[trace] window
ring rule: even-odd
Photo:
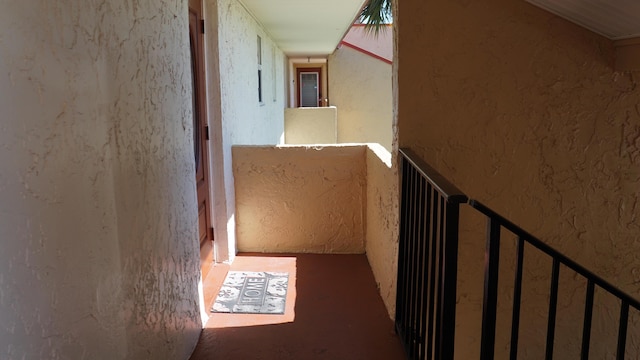
[[[277,100],[276,73],[276,50],[275,46],[272,46],[271,51],[272,49],[272,62],[271,66],[272,78],[271,76],[272,82],[273,103],[274,102],[278,101]]]
[[[257,54],[258,76],[258,97],[259,103],[263,104],[262,87],[262,49],[261,38],[258,34],[257,39]]]

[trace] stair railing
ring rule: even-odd
[[[518,336],[519,332],[523,265],[525,258],[525,243],[537,248],[552,259],[545,353],[545,359],[553,359],[560,270],[565,267],[574,271],[587,281],[582,332],[581,359],[588,359],[591,339],[592,321],[595,287],[601,289],[618,299],[621,303],[619,316],[616,355],[616,359],[624,359],[630,306],[640,311],[640,302],[630,296],[595,274],[567,257],[482,204],[475,200],[470,200],[469,204],[487,217],[487,239],[485,255],[485,280],[483,306],[481,349],[481,360],[494,359],[498,281],[500,238],[501,228],[505,228],[517,236],[515,276],[514,278],[510,351],[510,360],[517,360],[518,348]]]
[[[410,150],[402,149],[401,212],[395,328],[403,343],[408,359],[453,359],[455,323],[458,247],[459,205],[466,202],[467,198],[461,191],[451,184]]]
[[[501,229],[505,228],[517,236],[515,273],[510,340],[510,360],[517,360],[520,322],[522,279],[525,243],[538,249],[551,258],[552,262],[545,355],[545,359],[552,359],[554,344],[559,281],[561,266],[571,269],[587,280],[581,347],[581,359],[588,359],[591,337],[594,296],[596,286],[621,301],[616,354],[618,359],[624,359],[630,306],[640,311],[640,302],[615,287],[603,279],[552,248],[476,200],[471,200],[409,149],[400,149],[401,171],[400,235],[399,242],[395,328],[405,348],[408,359],[453,359],[454,352],[459,220],[460,204],[467,204],[487,217],[487,236],[485,256],[483,308],[480,360],[494,359]]]

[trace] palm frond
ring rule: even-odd
[[[392,19],[392,0],[367,0],[367,1],[363,8],[359,17],[359,21],[364,24],[366,30],[372,32],[376,35],[382,30],[386,29],[385,25],[390,23]]]

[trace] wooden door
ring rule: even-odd
[[[203,279],[206,277],[213,262],[213,229],[211,225],[208,160],[208,141],[209,137],[206,113],[205,78],[203,45],[204,39],[204,24],[202,20],[202,0],[189,0],[189,29],[193,94],[193,123],[195,166],[195,179],[197,191],[198,222],[201,264]]]

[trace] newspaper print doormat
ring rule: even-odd
[[[286,297],[288,285],[288,273],[272,272],[253,272],[229,271],[212,308],[212,312],[227,313],[264,314],[284,314]]]

